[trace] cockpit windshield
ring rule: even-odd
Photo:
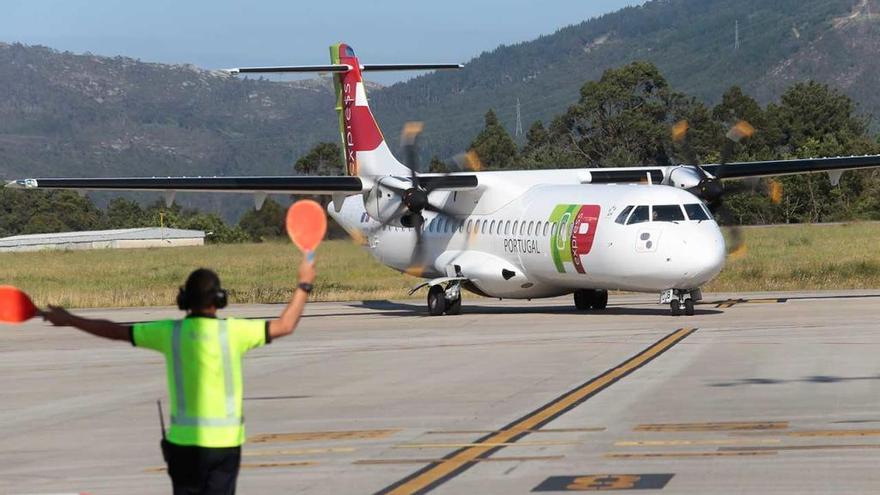
[[[711,215],[703,204],[698,203],[682,205],[675,204],[667,205],[630,205],[625,207],[616,219],[616,223],[628,225],[647,222],[668,222],[697,221],[712,220]]]

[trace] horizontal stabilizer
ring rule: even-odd
[[[349,71],[353,68],[346,64],[330,64],[328,65],[277,66],[255,67],[248,67],[224,69],[224,71],[230,74],[263,73],[298,73],[345,72]],[[427,70],[458,69],[462,68],[463,64],[451,63],[431,63],[427,64],[368,64],[359,66],[362,71],[394,71]]]

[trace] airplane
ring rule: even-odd
[[[29,189],[161,191],[170,205],[177,191],[251,193],[258,209],[268,194],[332,195],[327,212],[381,263],[424,279],[411,293],[427,287],[427,311],[432,316],[459,314],[463,290],[491,298],[530,299],[572,295],[577,310],[601,310],[607,307],[609,289],[660,294],[659,304],[668,304],[673,315],[694,315],[694,304],[702,299],[701,287],[721,273],[726,259],[726,243],[709,207],[718,204],[723,193],[722,180],[826,172],[835,186],[844,170],[880,167],[880,155],[729,163],[700,165],[696,162],[678,165],[514,171],[464,171],[445,174],[417,172],[415,142],[421,129],[413,122],[404,127],[402,142],[407,165],[395,158],[369,107],[362,74],[369,71],[457,69],[461,64],[394,64],[362,65],[351,47],[342,43],[330,46],[331,64],[314,66],[251,67],[226,70],[231,74],[309,72],[333,73],[340,133],[348,176],[145,177],[116,178],[33,178],[10,181],[6,187]],[[727,136],[734,141],[750,133],[747,123],[738,123]]]

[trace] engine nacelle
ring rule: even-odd
[[[363,195],[363,199],[366,212],[374,220],[396,226],[406,226],[401,224],[401,218],[410,212],[403,203],[402,198],[398,191],[406,190],[412,187],[411,180],[388,176],[381,178],[369,192]]]
[[[672,170],[668,176],[668,185],[684,189],[689,189],[698,186],[703,179],[703,177],[699,170],[692,166],[680,165]]]

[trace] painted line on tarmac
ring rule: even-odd
[[[762,439],[758,440],[748,439],[704,439],[702,440],[656,440],[634,441],[619,441],[614,443],[614,446],[623,447],[646,447],[669,446],[713,445],[759,444],[777,444],[782,441],[779,439]]]
[[[729,308],[739,304],[765,304],[786,303],[790,298],[772,298],[750,299],[741,299],[730,299],[710,302],[705,304],[715,305],[715,308]]]
[[[315,461],[281,461],[279,462],[245,463],[240,463],[240,468],[244,469],[265,468],[288,467],[306,467],[319,465],[319,463]],[[145,469],[144,472],[149,473],[163,473],[167,471],[167,467],[164,466],[160,467],[153,467]]]
[[[403,444],[391,446],[392,448],[399,449],[415,449],[438,448],[451,448],[474,447],[503,447],[515,445],[518,446],[543,446],[566,445],[576,445],[582,443],[577,441],[525,441],[523,442],[486,442],[464,443],[434,443],[412,444]]]
[[[309,441],[379,439],[388,437],[400,431],[400,429],[384,429],[382,430],[368,430],[334,431],[300,432],[282,433],[273,433],[261,434],[248,438],[247,442],[253,444],[264,443],[298,442]]]
[[[641,424],[635,427],[633,431],[668,432],[692,432],[715,431],[737,431],[760,430],[780,430],[787,429],[790,424],[786,421],[755,421],[751,422],[716,422],[694,423],[658,424]]]
[[[607,453],[603,457],[610,459],[628,459],[635,460],[654,459],[677,458],[703,458],[726,457],[757,456],[778,454],[772,446],[765,449],[758,449],[730,451],[688,452],[639,453]]]
[[[443,459],[436,458],[432,459],[370,459],[353,461],[353,464],[360,465],[374,465],[397,464],[422,464],[443,462]],[[474,462],[513,462],[536,461],[551,461],[564,459],[565,455],[550,455],[548,456],[528,456],[506,457],[492,457],[476,459]]]
[[[343,448],[323,448],[305,449],[283,450],[268,450],[246,451],[242,453],[242,457],[280,456],[293,455],[291,456],[302,455],[320,454],[331,453],[347,453],[354,452],[358,449],[349,447]]]
[[[720,447],[718,451],[727,452],[736,452],[747,449],[754,451],[758,451],[766,449],[771,449],[775,451],[788,451],[809,450],[864,449],[880,449],[880,444],[823,444],[819,445],[784,445],[769,447],[758,446],[750,447]]]
[[[477,460],[487,458],[503,447],[493,447],[486,444],[502,444],[513,443],[527,435],[529,431],[538,429],[564,414],[650,362],[696,331],[696,328],[681,328],[669,334],[631,358],[507,425],[496,432],[486,435],[475,442],[476,446],[464,447],[445,456],[441,462],[434,462],[410,475],[379,491],[376,495],[399,495],[422,494],[434,489],[474,466]]]
[[[589,427],[587,428],[547,428],[536,430],[526,430],[527,433],[575,433],[598,432],[606,431],[606,427]],[[484,434],[497,433],[499,430],[438,430],[425,432],[425,434],[432,435],[439,435],[472,434]]]

